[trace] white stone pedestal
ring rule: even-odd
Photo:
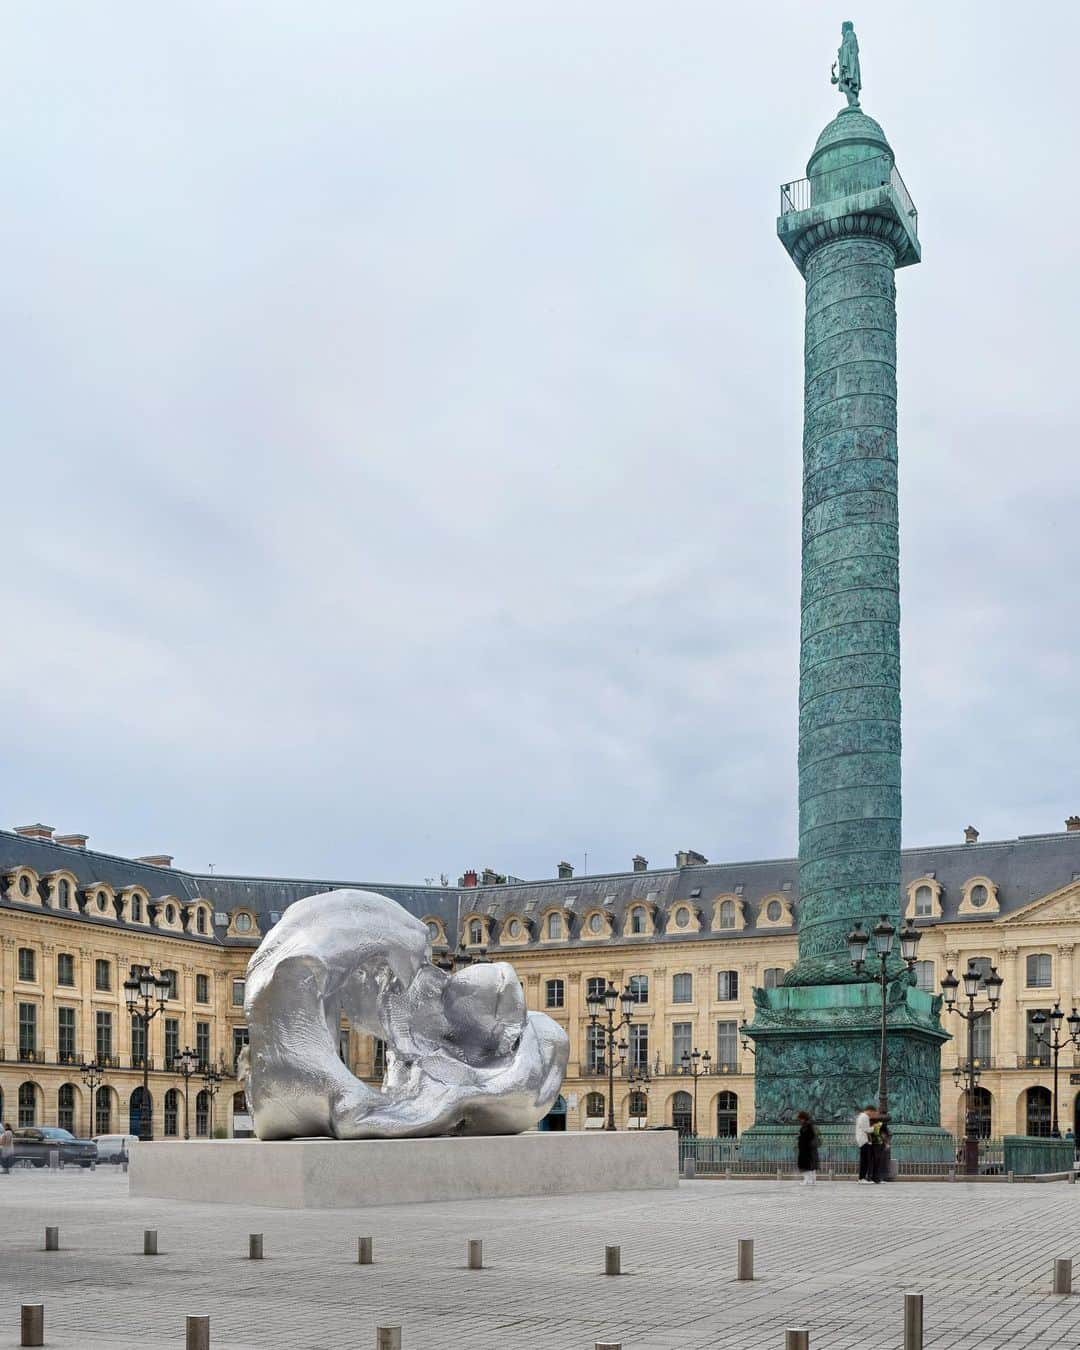
[[[349,1141],[318,1139],[266,1142],[251,1139],[142,1142],[131,1147],[128,1192],[134,1196],[300,1209],[345,1208],[464,1199],[673,1188],[678,1185],[678,1145],[675,1131],[533,1133],[515,1136]]]

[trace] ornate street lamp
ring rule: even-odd
[[[692,1128],[693,1138],[697,1138],[697,1084],[700,1077],[708,1075],[711,1071],[711,1054],[707,1051],[702,1055],[695,1046],[693,1052],[684,1052],[681,1059],[682,1074],[691,1076],[693,1080],[693,1109]]]
[[[144,1028],[143,1081],[143,1096],[139,1122],[139,1140],[152,1140],[152,1117],[148,1085],[149,1063],[149,1024],[159,1013],[163,1013],[170,991],[170,982],[162,976],[155,977],[149,966],[133,967],[131,975],[123,985],[128,1010],[133,1018],[137,1017]]]
[[[80,1067],[83,1083],[88,1088],[90,1095],[90,1109],[91,1137],[96,1136],[97,1110],[97,1089],[103,1084],[105,1075],[105,1065],[99,1060],[83,1061]]]
[[[223,1076],[219,1070],[209,1066],[203,1075],[202,1079],[208,1100],[208,1134],[211,1138],[213,1134],[213,1100],[219,1089]]]
[[[1034,1012],[1029,1020],[1037,1029],[1034,1039],[1048,1048],[1052,1053],[1053,1085],[1052,1116],[1052,1137],[1060,1138],[1058,1107],[1059,1056],[1060,1050],[1071,1043],[1075,1047],[1080,1048],[1080,1015],[1074,1007],[1067,1020],[1058,1000],[1049,1014],[1052,1034],[1048,1037],[1044,1029],[1048,1018],[1041,1010]],[[1063,1039],[1060,1035],[1063,1021],[1068,1024],[1068,1033]]]
[[[606,1130],[616,1131],[614,1107],[614,1074],[615,1056],[620,1047],[617,1037],[624,1027],[629,1027],[632,1021],[632,1012],[635,1001],[627,985],[620,994],[610,979],[605,989],[588,996],[586,1001],[589,1012],[591,1028],[600,1027],[608,1074],[608,1116]],[[621,1020],[616,1021],[616,1012],[621,1002]],[[602,1014],[606,1019],[606,1026],[600,1021]],[[625,1042],[621,1053],[625,1058]]]
[[[878,1093],[878,1112],[883,1118],[888,1115],[887,1049],[888,986],[892,979],[887,968],[897,931],[886,915],[882,915],[868,936],[858,921],[847,938],[850,959],[855,972],[877,983],[881,992],[881,1020]],[[909,972],[914,969],[921,932],[908,920],[900,932],[901,956]],[[866,970],[867,951],[872,937],[874,952],[880,963],[880,971],[872,974]]]
[[[990,1016],[998,1007],[1003,979],[993,966],[985,976],[972,958],[963,976],[964,995],[968,1001],[968,1011],[957,1006],[957,994],[961,983],[950,968],[941,983],[945,1006],[949,1011],[957,1014],[968,1023],[968,1048],[966,1066],[957,1065],[953,1074],[956,1087],[964,1082],[965,1102],[965,1132],[963,1146],[964,1172],[974,1175],[978,1173],[978,1142],[975,1123],[975,1092],[981,1072],[974,1055],[974,1026],[981,1018]],[[981,988],[986,988],[987,1007],[976,1009],[975,1000]]]
[[[184,1078],[184,1139],[189,1140],[189,1081],[199,1068],[199,1056],[187,1046],[174,1060],[174,1069]]]

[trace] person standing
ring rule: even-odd
[[[10,1123],[4,1123],[0,1139],[0,1165],[5,1175],[9,1174],[14,1160],[14,1135]]]
[[[861,1109],[855,1119],[855,1142],[858,1149],[858,1184],[871,1184],[872,1152],[870,1137],[871,1124],[870,1119],[870,1113],[873,1107],[867,1106]]]
[[[797,1118],[800,1125],[797,1144],[797,1168],[803,1175],[803,1185],[816,1185],[816,1172],[818,1168],[819,1134],[810,1116],[806,1111],[799,1111]]]

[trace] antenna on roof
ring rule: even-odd
[[[210,874],[213,875],[214,871],[215,864],[212,863],[208,863],[208,869]]]

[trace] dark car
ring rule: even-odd
[[[56,1127],[32,1127],[15,1130],[14,1135],[14,1165],[29,1163],[35,1167],[48,1166],[50,1153],[56,1150],[62,1163],[88,1167],[97,1160],[97,1146],[92,1140],[76,1138],[70,1131]]]

